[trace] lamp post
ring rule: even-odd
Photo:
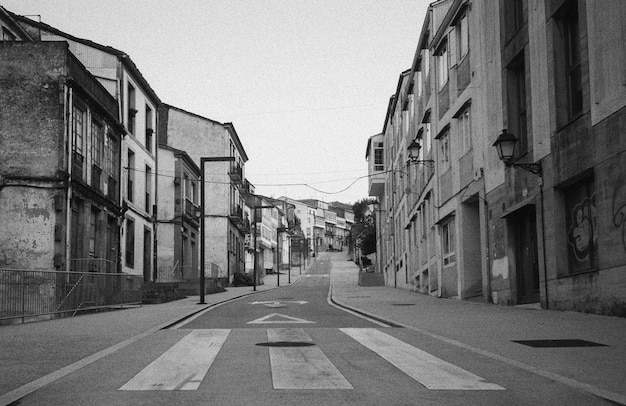
[[[199,304],[206,304],[205,299],[205,239],[206,235],[205,224],[205,219],[206,215],[205,210],[205,162],[234,162],[235,158],[231,156],[227,157],[200,157],[201,169],[201,188],[200,211],[200,237],[201,241],[200,254],[201,267],[200,274],[200,300]]]

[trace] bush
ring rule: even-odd
[[[253,276],[242,272],[238,272],[233,275],[233,283],[232,281],[233,286],[237,287],[238,286],[253,286],[254,282],[253,280]]]

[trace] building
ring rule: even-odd
[[[369,193],[379,200],[378,241],[380,264],[387,284],[436,296],[464,299],[475,297],[501,304],[539,304],[545,308],[569,309],[606,314],[624,314],[626,298],[623,186],[625,138],[621,135],[625,122],[626,91],[614,81],[623,76],[625,55],[623,31],[618,21],[626,6],[621,2],[516,0],[484,3],[461,0],[440,0],[429,5],[411,67],[400,75],[395,93],[390,99],[382,133],[369,138],[366,155],[370,176]],[[515,139],[516,152],[500,159],[495,143]]]
[[[201,171],[199,167],[186,152],[160,144],[158,150],[159,170],[161,174],[159,182],[159,199],[157,205],[158,241],[157,249],[158,255],[158,264],[157,281],[162,282],[175,282],[188,283],[191,291],[196,292],[199,286],[197,282],[200,274],[199,262],[200,230],[200,214],[199,195]]]
[[[119,260],[120,244],[120,227],[124,216],[120,195],[120,145],[125,130],[119,122],[117,102],[74,55],[66,42],[2,41],[0,46],[0,201],[1,247],[0,268],[43,272],[37,277],[40,285],[30,283],[36,289],[37,303],[48,303],[45,311],[40,308],[26,309],[26,313],[49,312],[113,303],[112,295],[138,287],[131,275],[104,286],[101,278],[85,280],[79,289],[83,273],[66,273],[67,277],[58,277],[67,272],[82,272],[116,274],[123,271]],[[86,293],[77,299],[72,293],[79,291]],[[11,291],[3,292],[4,299],[10,298]],[[11,305],[4,302],[2,312]],[[86,286],[89,292],[81,290]]]
[[[98,44],[92,41],[75,37],[46,24],[12,14],[16,21],[37,41],[64,41],[68,43],[70,51],[79,59],[113,97],[116,97],[119,110],[118,115],[126,133],[122,139],[121,148],[121,195],[124,213],[124,221],[122,226],[123,242],[121,249],[122,263],[122,271],[128,274],[139,276],[145,281],[153,281],[156,276],[156,219],[154,207],[157,200],[157,152],[156,147],[157,109],[160,104],[160,100],[129,56],[124,52],[111,47]]]
[[[486,186],[489,211],[491,290],[493,301],[512,304],[541,301],[541,307],[625,316],[626,312],[626,247],[624,236],[624,214],[626,161],[624,157],[626,150],[626,87],[618,85],[625,72],[626,52],[622,18],[626,13],[626,4],[619,1],[546,1],[505,3],[490,13],[491,22],[500,34],[489,38],[486,47],[495,59],[494,81],[489,83],[487,92],[498,104],[489,105],[490,142],[496,142],[500,128],[506,128],[520,140],[512,160],[515,166],[507,166],[491,153]]]
[[[244,209],[245,205],[244,198],[248,191],[244,188],[245,174],[245,163],[248,159],[246,152],[232,123],[221,123],[164,103],[159,110],[159,144],[186,152],[200,169],[201,178],[205,188],[205,196],[200,195],[198,203],[201,207],[204,201],[205,208],[204,229],[199,231],[205,233],[205,272],[210,272],[210,277],[219,279],[223,285],[231,284],[234,273],[245,272],[245,248],[246,236],[249,232],[250,220],[246,218]]]

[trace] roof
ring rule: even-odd
[[[157,105],[162,103],[160,99],[139,70],[128,54],[110,46],[106,46],[87,39],[79,38],[64,32],[56,28],[44,23],[35,21],[23,16],[8,12],[15,20],[21,23],[67,38],[67,39],[102,51],[116,56],[121,62],[132,74],[142,88]]]
[[[25,30],[18,24],[14,17],[15,15],[4,8],[4,7],[0,6],[0,20],[3,20],[12,30],[16,31],[21,38],[19,40],[26,41],[32,41],[33,37]]]

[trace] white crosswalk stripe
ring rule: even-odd
[[[501,386],[486,382],[480,377],[452,364],[442,360],[426,352],[414,347],[378,330],[369,328],[342,328],[340,330],[371,350],[375,352],[399,369],[429,389],[444,390],[505,390]]]
[[[229,334],[231,330],[223,329],[214,329],[212,330],[195,330],[188,334],[119,389],[128,391],[153,390],[196,390],[199,386]]]
[[[200,329],[192,331],[137,374],[118,390],[127,391],[161,390],[165,391],[182,390],[197,390],[232,331],[228,329]],[[352,385],[339,370],[326,356],[319,345],[305,345],[314,342],[303,328],[267,328],[267,343],[269,347],[269,367],[271,372],[273,388],[283,390],[308,389],[353,389]],[[430,390],[505,390],[501,386],[487,382],[482,378],[374,328],[343,328],[337,329],[377,354],[401,371]]]
[[[274,389],[352,389],[353,387],[323,353],[320,348],[313,346],[309,347],[270,347],[270,362]],[[303,329],[284,329],[268,329],[268,342],[284,343],[313,342]]]

